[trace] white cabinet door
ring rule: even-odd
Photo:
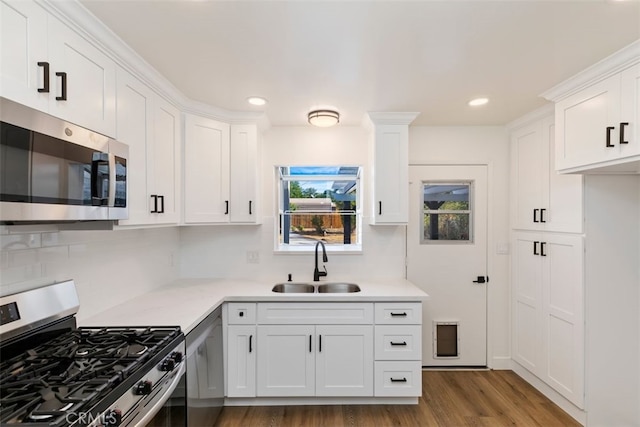
[[[512,267],[513,323],[512,334],[512,354],[514,360],[537,376],[581,409],[584,405],[584,313],[583,276],[584,256],[583,239],[582,235],[568,234],[517,232],[514,236]]]
[[[318,346],[316,360],[316,396],[373,396],[373,327],[369,325],[351,325],[347,326],[317,325],[316,331]]]
[[[153,223],[153,219],[149,211],[148,194],[148,176],[147,172],[148,152],[153,142],[152,138],[153,118],[153,104],[154,94],[149,88],[120,67],[117,71],[117,139],[129,146],[129,154],[127,171],[129,219],[120,221],[119,225],[133,225]]]
[[[50,93],[45,92],[45,80],[46,72],[45,67],[49,67],[49,74],[51,72],[46,43],[47,33],[47,12],[35,3],[18,0],[3,0],[0,4],[0,95],[4,97],[42,111],[48,111]]]
[[[584,218],[583,197],[583,175],[560,174],[556,172],[555,161],[555,127],[553,117],[542,120],[542,142],[544,159],[542,172],[546,177],[543,181],[545,185],[543,193],[543,207],[547,209],[542,213],[541,220],[545,231],[572,232],[579,233],[583,231]]]
[[[185,223],[224,223],[229,221],[230,200],[229,191],[230,128],[228,124],[197,116],[187,115],[185,121]]]
[[[578,235],[545,234],[541,248],[542,262],[542,289],[543,339],[542,348],[544,353],[542,378],[557,391],[579,407],[584,407],[584,333],[584,285],[583,272],[584,260],[583,237]]]
[[[562,170],[614,159],[619,155],[613,145],[616,137],[614,129],[607,129],[616,125],[620,114],[620,76],[617,74],[560,101],[556,105],[556,133],[558,143],[556,147],[556,169]],[[609,144],[607,144],[607,132],[609,136]]]
[[[227,397],[256,397],[256,327],[252,325],[229,325],[227,329]]]
[[[548,117],[514,130],[511,135],[512,194],[512,215],[513,227],[517,229],[571,232],[581,232],[583,227],[583,178],[579,175],[561,175],[556,172],[554,159],[555,129],[553,117]]]
[[[314,325],[260,325],[258,329],[258,342],[259,350],[257,366],[258,377],[257,382],[257,396],[315,396],[315,371],[316,351],[314,342],[315,330]]]
[[[230,223],[258,223],[259,219],[257,202],[258,186],[258,154],[257,129],[256,125],[231,125],[230,132],[230,190],[229,199]]]
[[[621,73],[621,94],[622,98],[620,123],[618,132],[622,132],[618,137],[619,142],[620,156],[624,157],[640,155],[640,65],[636,65],[626,70]]]
[[[541,328],[542,316],[542,273],[540,251],[542,233],[519,232],[514,234],[512,258],[512,290],[513,306],[512,317],[513,321],[512,336],[512,353],[514,360],[535,374],[540,371],[542,353],[541,352],[542,332]]]
[[[179,222],[180,206],[179,178],[180,174],[180,138],[181,126],[179,110],[159,96],[155,96],[154,102],[153,127],[153,144],[148,153],[149,159],[147,164],[149,181],[148,193],[149,212],[153,214],[153,223],[158,224],[175,224]]]
[[[116,99],[116,71],[114,62],[87,41],[57,19],[50,17],[48,23],[49,56],[52,68],[51,83],[52,96],[50,97],[49,113],[108,136],[116,136],[116,113],[115,109]]]
[[[373,199],[373,210],[371,214],[371,224],[400,224],[408,222],[408,125],[375,125],[374,140],[371,149],[373,157]]]
[[[514,228],[538,230],[542,228],[541,217],[541,209],[546,208],[543,204],[543,189],[546,185],[545,180],[547,176],[543,170],[543,160],[548,152],[543,145],[542,132],[542,126],[540,120],[526,126],[513,131],[511,137],[512,189],[514,216],[513,214]]]

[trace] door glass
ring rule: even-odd
[[[448,183],[432,183],[427,182],[422,184],[422,192],[423,220],[421,224],[421,244],[427,244],[441,242],[452,242],[469,243],[473,242],[472,215],[472,182]]]

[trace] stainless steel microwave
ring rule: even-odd
[[[128,219],[127,199],[127,168],[128,146],[105,136],[6,99],[0,97],[0,224],[13,224],[43,222],[65,222]]]

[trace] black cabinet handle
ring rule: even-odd
[[[312,335],[310,335],[309,338],[309,351],[311,354],[312,350]]]
[[[56,76],[61,77],[61,96],[56,96],[55,100],[62,101],[66,101],[67,99],[67,73],[65,72],[55,72]]]
[[[252,215],[252,202],[250,199],[249,204],[249,215]]]
[[[540,223],[546,223],[546,221],[544,217],[544,213],[546,212],[546,209],[542,208],[541,210],[540,208]]]
[[[150,197],[154,199],[153,206],[154,206],[150,213],[159,213],[158,210],[158,196],[156,195],[151,195]]]
[[[473,283],[477,283],[482,284],[488,282],[488,275],[486,280],[485,277],[486,276],[477,276],[477,280],[474,280]]]
[[[537,217],[537,212],[538,214],[539,209],[533,209],[533,222],[536,223],[540,222]]]
[[[540,256],[546,257],[547,256],[545,251],[546,243],[547,242],[541,242],[541,247]]]
[[[398,379],[396,379],[392,377],[390,379],[391,382],[405,382],[406,384],[407,380],[407,379],[403,377],[404,378]]]
[[[159,211],[157,212],[159,213],[163,213],[165,212],[164,197],[163,195],[159,195],[158,198],[160,201],[160,206],[161,206]]]
[[[614,147],[613,143],[612,145],[611,142],[611,131],[615,129],[614,127],[607,127],[606,130],[606,147]]]
[[[229,214],[229,202],[227,199],[225,202],[225,215]]]
[[[382,215],[382,201],[379,201],[379,215]]]
[[[323,351],[322,350],[322,337],[323,336],[319,335],[319,352]]]
[[[249,353],[253,352],[252,351],[252,335],[250,335],[249,338]]]
[[[400,343],[398,343],[391,341],[390,344],[392,346],[407,346],[407,343],[404,341]]]
[[[391,317],[405,317],[407,316],[407,312],[397,313],[392,312],[390,313]]]
[[[36,90],[40,93],[49,93],[50,91],[50,64],[47,62],[37,62],[38,67],[43,67],[43,87]]]
[[[620,131],[619,140],[619,144],[628,144],[628,141],[625,140],[624,131],[625,131],[625,127],[629,125],[629,123],[627,122],[621,122],[620,125]]]
[[[533,244],[533,254],[535,255],[539,255],[538,248],[539,241],[534,241]]]

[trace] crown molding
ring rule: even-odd
[[[420,113],[418,112],[367,112],[363,118],[362,125],[365,129],[370,130],[375,126],[380,125],[410,125]]]
[[[640,62],[640,39],[639,39],[575,75],[541,94],[540,96],[552,102],[557,102],[586,88]]]

